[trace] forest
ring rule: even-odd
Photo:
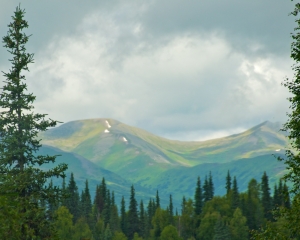
[[[49,215],[53,222],[60,238],[65,239],[93,239],[97,240],[138,239],[204,239],[225,239],[242,240],[250,239],[252,230],[257,230],[268,222],[277,225],[271,209],[282,207],[291,208],[289,195],[284,195],[289,192],[286,183],[281,180],[274,187],[272,197],[269,185],[268,176],[264,172],[260,182],[254,179],[249,182],[247,191],[239,193],[237,177],[231,177],[229,170],[223,184],[227,192],[225,196],[214,196],[214,187],[212,175],[206,176],[203,185],[199,176],[195,184],[195,193],[193,199],[187,199],[183,196],[181,205],[178,209],[173,206],[172,195],[168,196],[170,200],[167,207],[163,208],[160,204],[160,199],[158,191],[155,198],[144,203],[142,199],[139,204],[136,200],[134,186],[131,186],[130,199],[122,199],[120,203],[115,202],[114,192],[110,191],[104,179],[95,189],[95,197],[92,201],[87,179],[85,184],[85,188],[80,195],[72,172],[68,184],[63,181],[62,188],[66,197],[55,206],[50,202],[44,203]]]
[[[300,121],[299,115],[300,107],[300,32],[298,27],[293,35],[292,51],[291,56],[296,62],[293,68],[295,75],[291,82],[288,78],[283,84],[293,95],[289,100],[291,104],[291,111],[288,115],[289,119],[282,129],[288,132],[293,149],[286,150],[286,159],[281,159],[287,166],[286,173],[273,188],[272,195],[267,173],[262,174],[260,182],[253,178],[248,184],[247,191],[239,192],[238,179],[232,178],[229,171],[224,181],[225,196],[214,196],[214,188],[213,177],[211,172],[201,180],[200,176],[195,181],[194,199],[190,199],[183,196],[181,206],[174,206],[171,194],[168,206],[161,206],[159,193],[152,199],[136,202],[134,185],[131,186],[129,199],[122,198],[120,203],[116,203],[114,193],[110,189],[104,178],[95,189],[90,190],[87,180],[84,189],[80,194],[72,173],[66,184],[66,164],[62,163],[46,171],[43,166],[48,163],[54,163],[57,156],[41,155],[36,154],[41,146],[38,134],[56,125],[60,122],[47,118],[47,114],[33,113],[35,96],[28,92],[23,71],[28,71],[28,65],[34,62],[32,54],[26,52],[26,44],[30,38],[22,31],[29,26],[24,17],[25,11],[18,6],[14,13],[7,34],[3,39],[4,46],[12,56],[10,60],[12,68],[4,74],[5,79],[0,98],[0,239],[25,240],[58,239],[90,240],[135,239],[185,239],[240,239],[300,239],[300,231],[299,227],[300,217]],[[63,178],[62,187],[54,185],[51,180],[57,178]],[[292,15],[297,16],[300,10],[300,5],[298,2]],[[96,194],[93,200],[91,197],[91,190]],[[300,26],[300,20],[295,21]]]

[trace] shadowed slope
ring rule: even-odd
[[[98,166],[81,156],[77,154],[72,153],[63,151],[54,147],[43,145],[39,150],[38,154],[45,155],[59,155],[56,159],[56,163],[49,163],[42,166],[43,169],[48,169],[56,166],[61,163],[65,163],[68,164],[68,168],[66,172],[67,177],[66,184],[68,184],[68,180],[72,171],[74,174],[75,180],[77,184],[79,189],[79,194],[84,189],[86,178],[89,182],[89,187],[92,196],[94,196],[96,185],[101,183],[103,176],[110,190],[115,192],[116,198],[119,204],[122,196],[125,196],[127,200],[129,198],[131,183],[126,180],[118,175],[112,172],[102,168]],[[155,191],[151,196],[151,191],[142,187],[135,183],[136,194],[138,199],[142,199],[152,197],[154,197]],[[62,179],[53,179],[55,185],[62,185]]]
[[[206,174],[211,170],[215,170],[220,169],[226,173],[228,169],[235,169],[236,160],[249,158],[245,168],[243,165],[237,165],[237,176],[242,172],[249,171],[249,175],[258,176],[261,171],[269,171],[271,166],[264,164],[264,159],[268,159],[274,153],[283,153],[285,148],[289,146],[288,142],[284,134],[278,130],[281,128],[279,123],[264,122],[244,132],[226,137],[212,140],[196,142],[188,142],[169,140],[152,134],[144,130],[127,125],[112,119],[91,119],[70,122],[48,131],[41,135],[43,144],[51,145],[58,148],[75,153],[89,160],[97,165],[115,173],[130,182],[137,183],[142,186],[156,190],[157,187],[166,193],[175,191],[190,193],[188,189],[194,189],[193,185],[202,169],[206,169]],[[262,156],[261,161],[254,161],[258,156]],[[171,176],[168,180],[165,176]],[[217,172],[221,176],[222,172]],[[181,186],[179,190],[177,186]]]

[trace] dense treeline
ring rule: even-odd
[[[109,191],[104,178],[95,190],[95,196],[92,202],[87,180],[84,190],[79,194],[73,173],[71,175],[68,184],[63,181],[62,188],[66,196],[58,205],[54,206],[48,202],[47,207],[59,236],[63,239],[93,239],[97,240],[130,239],[208,239],[237,239],[241,240],[250,238],[250,230],[257,230],[268,222],[275,222],[272,211],[275,207],[285,206],[290,209],[290,199],[284,197],[288,186],[280,180],[274,187],[273,195],[271,196],[267,173],[262,174],[261,183],[254,179],[249,182],[247,191],[240,193],[238,189],[238,183],[236,177],[231,178],[229,170],[225,180],[226,196],[214,196],[214,187],[212,174],[205,176],[203,185],[199,176],[197,180],[193,199],[183,197],[180,209],[174,208],[171,194],[169,198],[169,204],[165,209],[161,207],[159,194],[157,190],[155,199],[150,199],[146,204],[142,200],[138,203],[135,197],[135,188],[131,185],[130,198],[121,200],[119,210],[113,192]]]

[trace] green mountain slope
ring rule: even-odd
[[[48,131],[42,134],[43,143],[49,145],[78,154],[98,165],[115,173],[132,182],[138,182],[140,185],[148,187],[155,187],[154,180],[159,175],[171,170],[190,168],[205,163],[225,163],[244,158],[249,158],[257,156],[268,155],[275,153],[279,153],[288,146],[288,142],[285,136],[279,130],[281,126],[277,123],[265,122],[250,129],[242,133],[233,135],[228,137],[199,142],[188,142],[169,140],[152,134],[144,130],[127,125],[112,119],[90,119],[70,122]]]
[[[228,169],[229,170],[233,181],[233,177],[236,176],[239,189],[241,192],[245,191],[250,180],[254,178],[260,183],[264,171],[266,171],[269,178],[269,183],[272,190],[275,183],[278,183],[279,178],[282,177],[286,170],[286,168],[283,162],[277,160],[275,156],[271,155],[264,155],[251,158],[247,158],[225,163],[208,163],[202,164],[189,168],[183,168],[171,169],[153,179],[151,185],[158,188],[162,195],[167,195],[172,194],[176,200],[184,195],[188,197],[193,197],[196,184],[196,177],[199,175],[203,184],[206,175],[208,177],[210,170],[212,174],[216,195],[224,195],[226,191],[225,188],[225,181]],[[280,154],[276,156],[284,157],[285,156]]]
[[[124,196],[129,200],[130,189],[131,183],[126,180],[118,175],[112,172],[102,168],[81,156],[70,152],[66,152],[57,148],[44,145],[39,150],[38,154],[43,155],[61,155],[56,158],[56,163],[49,163],[42,166],[43,169],[47,169],[52,168],[60,163],[64,163],[68,164],[68,168],[66,172],[67,177],[66,184],[68,184],[68,180],[72,171],[74,174],[75,180],[79,189],[79,194],[84,189],[86,178],[89,182],[89,188],[93,197],[97,184],[101,183],[103,176],[110,190],[115,192],[116,199],[119,204],[122,196]],[[136,194],[138,199],[143,199],[155,196],[155,190],[151,196],[152,191],[136,184],[135,183]],[[55,178],[53,181],[56,185],[62,185],[62,179]]]

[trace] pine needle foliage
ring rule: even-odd
[[[54,236],[51,230],[49,217],[45,211],[40,205],[41,201],[55,202],[61,193],[59,189],[46,183],[53,177],[64,177],[64,171],[68,168],[64,163],[54,168],[47,171],[41,169],[41,165],[51,162],[55,162],[56,156],[44,156],[36,154],[41,146],[38,136],[39,132],[45,131],[50,127],[54,127],[58,122],[51,119],[46,119],[46,114],[33,113],[34,106],[32,105],[36,98],[32,93],[28,93],[25,76],[21,71],[29,71],[28,65],[34,62],[33,58],[33,54],[27,53],[25,46],[30,37],[24,33],[24,29],[28,28],[28,24],[24,17],[25,11],[18,6],[15,11],[6,36],[3,39],[4,46],[13,57],[9,60],[12,66],[9,72],[3,73],[6,79],[0,95],[0,197],[8,200],[5,205],[0,206],[1,209],[7,209],[13,206],[14,212],[18,217],[18,221],[14,222],[14,226],[15,232],[21,235],[15,238],[13,231],[8,239],[40,239],[50,238]],[[6,228],[6,222],[2,220],[1,227]],[[0,232],[0,238],[3,239]]]
[[[296,3],[294,10],[290,14],[295,17],[295,21],[297,25],[294,29],[294,31],[291,35],[293,41],[291,45],[291,57],[294,61],[292,68],[294,72],[294,77],[291,79],[286,79],[282,84],[288,89],[292,96],[288,98],[290,105],[290,113],[287,113],[288,119],[284,125],[282,130],[288,133],[288,137],[291,142],[292,148],[286,151],[286,159],[278,159],[284,161],[287,166],[287,173],[284,175],[283,180],[292,182],[292,187],[289,191],[285,187],[285,195],[283,201],[283,205],[288,205],[279,208],[274,211],[275,219],[279,221],[283,221],[282,228],[276,228],[270,223],[259,233],[254,233],[253,239],[275,239],[274,236],[278,239],[300,239],[300,228],[299,224],[300,218],[300,143],[300,69],[300,21],[299,17],[300,9],[300,3]],[[289,196],[289,192],[293,198],[291,209],[290,207]],[[283,187],[280,185],[279,189]]]

